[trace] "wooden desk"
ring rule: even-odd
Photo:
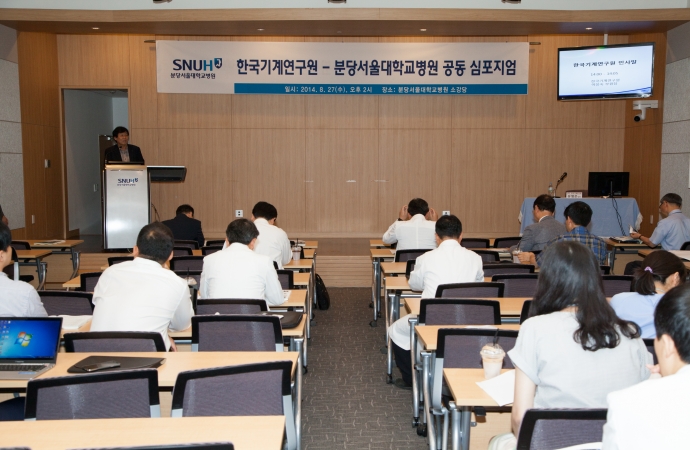
[[[407,262],[382,262],[381,265],[382,273],[385,275],[398,275],[406,273]]]
[[[532,298],[526,297],[503,297],[501,298],[497,297],[495,298],[482,298],[479,300],[497,300],[500,304],[501,312],[501,316],[520,316],[524,302],[528,300],[532,300]],[[405,298],[404,301],[406,309],[409,314],[418,315],[420,310],[421,298]]]
[[[78,273],[80,261],[79,256],[79,252],[76,251],[76,246],[83,243],[83,240],[61,240],[56,243],[46,243],[48,240],[26,240],[33,249],[52,249],[53,254],[69,254],[72,262],[73,272],[70,278],[75,277]]]
[[[381,263],[385,260],[393,260],[395,255],[395,251],[388,248],[372,248],[370,250],[372,261],[372,289],[373,293],[372,300],[374,317],[370,324],[373,327],[377,326],[377,321],[381,314],[381,296],[382,278]]]
[[[311,277],[310,273],[295,273],[293,276],[293,282],[295,286],[300,286],[300,287],[309,285],[311,278]]]
[[[192,249],[192,252],[193,256],[203,256],[202,250],[200,249]]]
[[[34,265],[27,262],[31,260],[35,261],[38,280],[38,285],[37,289],[39,290],[43,289],[46,277],[46,272],[41,263],[43,258],[53,253],[53,251],[48,249],[42,249],[20,250],[15,249],[16,251],[20,266]],[[26,262],[22,262],[23,259]]]
[[[390,244],[386,244],[380,239],[371,239],[370,242],[370,247],[375,248],[380,248],[389,247],[390,249]]]
[[[644,249],[637,251],[638,255],[644,258],[653,252],[659,250],[657,249],[652,249],[645,245],[646,249]],[[690,261],[685,260],[681,259],[685,265],[686,269],[690,270]]]
[[[614,274],[614,270],[616,258],[617,253],[626,253],[626,250],[632,250],[633,252],[642,248],[650,249],[647,245],[642,243],[624,243],[616,242],[606,237],[605,242],[607,246],[611,251],[609,258],[609,264],[611,268],[611,274]]]
[[[304,258],[309,259],[313,259],[315,255],[316,251],[316,249],[314,248],[306,248],[303,250],[304,256]]]
[[[33,450],[63,450],[71,448],[87,449],[191,443],[222,442],[232,442],[236,450],[271,449],[278,450],[282,448],[285,425],[285,416],[234,416],[232,417],[206,417],[119,419],[61,420],[34,421],[30,422],[0,422],[0,434],[4,447],[27,447]]]
[[[311,270],[312,268],[313,260],[304,258],[298,261],[292,260],[287,264],[282,267],[286,270]]]
[[[318,247],[318,241],[314,240],[305,240],[304,243],[304,249],[317,249]]]

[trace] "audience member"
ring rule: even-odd
[[[11,232],[8,226],[4,223],[0,221],[0,316],[11,317],[46,317],[47,313],[44,308],[39,296],[35,289],[29,284],[22,281],[14,281],[2,270],[12,264],[12,249],[10,245],[12,240]]]
[[[434,222],[438,219],[437,214],[433,208],[429,208],[428,204],[425,200],[418,198],[414,198],[406,205],[401,208],[398,220],[392,224],[383,236],[382,241],[387,244],[392,244],[397,243],[397,250],[414,249],[431,249],[436,248],[437,244],[434,236]]]
[[[285,302],[282,288],[272,261],[268,256],[257,254],[254,250],[259,232],[256,226],[249,220],[243,218],[235,220],[228,225],[226,232],[227,243],[228,247],[205,257],[201,279],[201,299],[224,298],[265,299],[269,306],[277,306]]]
[[[567,233],[565,226],[554,218],[556,203],[552,196],[544,194],[537,197],[533,204],[533,215],[535,222],[525,228],[519,244],[511,247],[511,252],[517,248],[521,251],[542,251],[549,241]]]
[[[201,221],[194,219],[194,211],[193,207],[187,204],[183,204],[178,207],[176,211],[176,217],[162,222],[165,225],[172,231],[175,240],[192,240],[197,241],[200,247],[204,245],[205,241],[204,235],[202,229]]]
[[[422,298],[435,298],[437,287],[442,284],[469,282],[482,282],[484,277],[481,257],[476,253],[461,246],[462,232],[462,225],[460,220],[454,215],[440,217],[435,224],[435,240],[439,247],[417,257],[414,270],[410,275],[409,284],[412,290],[422,291]],[[402,379],[396,379],[395,386],[408,389],[412,383],[412,372],[410,348],[410,325],[408,320],[411,315],[406,315],[395,322],[390,328],[390,332],[396,363],[402,375]]]
[[[633,285],[634,292],[619,293],[613,296],[610,303],[618,316],[622,319],[634,322],[641,328],[641,338],[654,338],[656,334],[654,326],[654,310],[664,294],[675,286],[684,283],[686,276],[686,269],[682,260],[673,254],[664,250],[658,250],[650,253],[642,262],[642,268],[635,269]]]
[[[160,222],[155,222],[143,227],[137,237],[136,245],[133,250],[134,260],[116,264],[106,269],[101,276],[94,290],[93,301],[95,306],[90,331],[154,331],[161,333],[167,348],[175,349],[169,338],[167,331],[181,331],[191,326],[191,318],[194,314],[187,282],[163,266],[173,257],[174,238],[171,230]]]
[[[690,422],[690,321],[690,285],[686,284],[672,289],[659,301],[654,316],[654,323],[657,334],[654,345],[659,364],[653,367],[652,372],[661,374],[661,379],[650,379],[623,390],[610,393],[608,397],[608,407],[607,422],[604,427],[602,449],[607,450],[680,449],[688,447],[686,428]]]
[[[589,233],[586,227],[590,224],[593,212],[587,203],[581,201],[577,201],[567,206],[564,212],[565,220],[565,227],[568,233],[551,240],[545,248],[557,242],[564,241],[577,241],[591,249],[600,264],[605,264],[607,255],[606,243],[600,238]],[[522,252],[518,256],[521,263],[526,264],[536,264],[541,266],[542,262],[542,253],[537,256],[531,252]]]
[[[283,269],[284,265],[289,263],[292,256],[292,252],[290,242],[286,233],[280,228],[276,226],[277,214],[277,210],[272,204],[261,201],[256,204],[252,210],[252,220],[259,231],[259,235],[254,250],[257,253],[267,256],[277,263],[279,269]]]
[[[633,232],[630,236],[641,241],[650,247],[655,247],[659,244],[665,250],[680,250],[683,243],[690,241],[690,218],[686,217],[681,211],[682,203],[682,199],[678,194],[672,193],[668,193],[661,198],[659,207],[659,211],[662,217],[650,238],[643,236],[639,233]]]

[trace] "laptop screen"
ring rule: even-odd
[[[0,319],[0,362],[4,362],[20,360],[24,361],[55,360],[58,349],[62,321],[61,317],[47,318],[17,318],[7,317]]]

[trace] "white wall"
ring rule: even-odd
[[[111,130],[118,126],[123,126],[129,129],[128,120],[128,98],[112,98],[112,109],[113,121]]]
[[[0,25],[0,205],[9,221],[10,229],[23,228],[25,225],[25,211],[21,120],[16,40],[16,31],[7,27]]]

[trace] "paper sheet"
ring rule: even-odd
[[[558,449],[561,450],[600,450],[602,447],[602,442],[595,442],[591,443],[581,444],[564,448]]]
[[[690,261],[690,251],[674,250],[669,252],[675,255],[684,260],[686,260]]]
[[[483,390],[500,406],[504,406],[513,403],[514,399],[515,374],[515,370],[511,370],[491,379],[475,383]]]
[[[63,318],[62,327],[65,330],[76,330],[80,328],[92,320],[92,316],[90,315],[74,316],[64,315],[59,316]]]
[[[288,300],[291,294],[291,290],[283,290],[284,299],[287,300]]]

